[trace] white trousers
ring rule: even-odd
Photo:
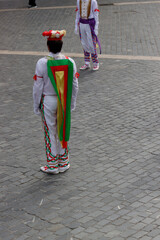
[[[47,157],[47,161],[51,161],[57,154],[64,154],[66,150],[61,147],[61,144],[58,138],[57,127],[57,96],[43,96],[42,99],[41,104],[42,120],[44,128],[44,134],[46,153]]]
[[[80,34],[81,42],[82,46],[85,51],[90,53],[95,54],[95,49],[93,44],[93,40],[90,27],[89,24],[84,24],[80,23],[79,28],[80,26]]]

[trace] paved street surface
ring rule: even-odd
[[[63,51],[73,57],[79,68],[83,62],[81,45],[78,36],[74,35],[75,7],[77,1],[37,0],[38,9],[27,9],[28,0],[0,0],[0,64],[1,68],[0,83],[0,94],[1,98],[0,111],[0,159],[1,163],[0,172],[0,240],[138,240],[160,240],[160,26],[160,1],[134,0],[100,0],[100,21],[99,36],[102,45],[103,59],[100,55],[100,69],[97,73],[91,70],[80,72],[79,85],[79,91],[76,110],[72,115],[72,125],[70,145],[70,156],[71,168],[65,174],[47,175],[39,171],[40,166],[45,164],[45,156],[42,127],[40,118],[33,113],[32,89],[35,65],[37,61],[47,51],[46,40],[40,35],[44,31],[50,29],[67,29],[67,35],[64,40],[64,46]]]

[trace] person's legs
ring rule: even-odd
[[[58,135],[57,138],[57,142],[58,158],[58,162],[59,172],[64,172],[69,169],[70,165],[69,161],[69,157],[68,148],[65,148],[65,149],[61,147],[61,144],[58,138]]]
[[[96,45],[97,41],[96,40],[96,36],[93,36],[92,34],[92,38],[94,49],[94,53],[91,54],[91,56],[93,64],[93,70],[98,70],[99,68],[99,62],[98,58]]]
[[[36,0],[29,0],[29,4],[28,2],[29,5],[27,6],[31,7],[35,7],[36,5]]]
[[[79,69],[84,70],[90,68],[90,52],[88,50],[87,33],[86,35],[86,24],[80,24],[80,38],[84,53],[84,60],[85,64]]]
[[[98,70],[99,66],[99,62],[97,52],[96,43],[97,45],[97,40],[95,34],[94,36],[89,25],[87,23],[86,25],[86,44],[88,47],[88,52],[92,53],[91,54],[91,56],[93,64],[93,70]]]
[[[81,69],[79,70],[84,70],[90,68],[90,53],[84,50],[84,60],[85,64],[79,68]]]
[[[59,173],[58,168],[57,148],[56,134],[57,128],[56,123],[57,117],[56,113],[57,109],[57,96],[46,96],[42,98],[41,106],[42,118],[44,130],[44,134],[45,146],[47,161],[47,165],[43,167],[41,167],[41,169],[43,172],[52,173]]]

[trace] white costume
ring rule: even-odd
[[[57,134],[57,96],[52,84],[48,76],[47,65],[48,57],[42,57],[44,58],[39,59],[36,65],[34,87],[33,85],[33,90],[34,110],[35,114],[40,115],[42,112],[42,118],[44,126],[45,136],[45,143],[47,159],[48,164],[51,163],[54,173],[62,172],[65,170],[65,166],[69,167],[68,153],[68,149],[62,148],[59,140]],[[71,107],[71,111],[75,109],[76,105],[76,101],[78,90],[78,80],[76,76],[77,71],[75,62],[72,58],[68,58],[73,64],[73,81],[72,92]],[[62,59],[66,59],[66,57],[60,53],[54,54],[50,52],[49,54],[49,58],[52,58],[56,60]],[[45,170],[45,167],[47,173],[47,166],[41,168],[41,170]]]
[[[79,31],[81,42],[84,52],[84,56],[85,64],[89,65],[90,61],[90,53],[92,58],[93,64],[97,65],[99,63],[97,53],[96,47],[98,31],[99,22],[99,18],[98,13],[99,15],[98,5],[96,0],[77,0],[77,4],[75,26],[75,33],[78,34],[78,28],[79,30]],[[89,23],[86,22],[89,20],[94,20],[94,25],[92,29]],[[83,19],[83,23],[82,21]]]

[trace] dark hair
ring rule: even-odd
[[[63,43],[63,41],[62,40],[58,40],[54,41],[53,39],[53,41],[47,40],[47,45],[49,49],[49,51],[55,54],[59,52],[61,52],[62,47]]]

